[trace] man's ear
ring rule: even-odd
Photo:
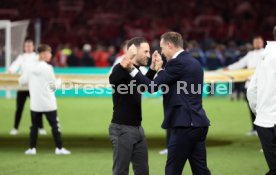
[[[172,49],[173,46],[171,42],[167,42],[168,48],[171,49]]]

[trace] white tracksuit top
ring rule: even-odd
[[[268,41],[266,46],[261,60],[258,65],[247,90],[247,96],[251,108],[256,114],[256,119],[254,123],[255,125],[267,128],[272,127],[276,124],[276,41]]]
[[[46,112],[50,111],[57,110],[57,105],[54,91],[58,84],[60,85],[61,81],[56,81],[56,80],[52,66],[43,61],[39,61],[35,64],[33,64],[33,66],[27,70],[23,72],[19,80],[19,84],[22,85],[27,85],[29,86],[30,98],[30,108],[32,111],[39,112]]]

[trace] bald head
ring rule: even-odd
[[[274,40],[276,40],[276,26],[274,26],[273,32]]]

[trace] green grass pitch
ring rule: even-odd
[[[112,109],[112,100],[109,98],[58,98],[58,112],[61,124],[61,128],[63,136],[64,147],[72,151],[72,155],[66,156],[58,156],[54,155],[54,143],[50,133],[50,129],[44,118],[44,124],[48,133],[48,136],[39,136],[37,152],[37,156],[28,156],[24,155],[24,151],[28,148],[30,119],[29,110],[29,99],[26,105],[20,127],[18,136],[10,136],[8,133],[12,127],[15,107],[15,99],[6,99],[0,98],[0,175],[47,175],[51,174],[64,175],[107,175],[111,174],[112,162],[112,154],[111,147],[108,136],[108,127],[111,119]],[[204,106],[211,122],[207,142],[208,165],[213,175],[263,175],[268,169],[263,155],[260,151],[260,144],[257,137],[251,137],[244,135],[251,129],[248,109],[244,101],[237,101],[231,102],[228,98],[218,97],[212,97],[208,98],[204,98]],[[162,100],[158,98],[150,99],[145,98],[143,101],[143,125],[148,140],[150,175],[163,175],[164,171],[166,156],[157,153],[164,148],[165,142],[165,131],[160,128],[163,116]],[[187,161],[183,174],[187,175],[191,174],[190,168]],[[132,169],[130,166],[130,174],[133,174]]]

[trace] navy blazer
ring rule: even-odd
[[[175,58],[170,60],[166,65],[164,69],[160,71],[155,79],[151,80],[146,77],[140,72],[137,73],[134,78],[138,84],[144,84],[148,86],[148,91],[152,93],[158,90],[160,85],[164,84],[168,85],[169,89],[168,93],[163,93],[164,120],[162,126],[164,129],[176,127],[205,127],[211,125],[202,106],[203,79],[203,70],[200,64],[196,59],[192,57],[190,53],[183,51]],[[154,89],[151,84],[155,83]],[[167,89],[161,88],[165,91]]]

